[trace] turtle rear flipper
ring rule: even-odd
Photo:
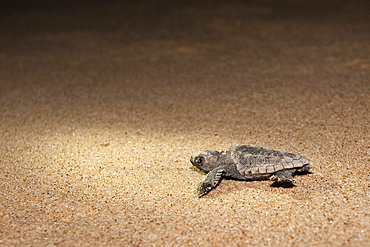
[[[201,197],[208,193],[211,190],[217,186],[221,179],[225,171],[222,167],[219,167],[209,172],[207,178],[199,185],[197,189],[198,193],[198,197]]]
[[[281,170],[274,173],[270,178],[270,180],[275,182],[282,183],[292,183],[294,181],[293,178],[293,174],[295,171],[295,169],[289,169],[287,170]]]

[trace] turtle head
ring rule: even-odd
[[[208,172],[212,170],[216,167],[219,166],[218,157],[219,159],[220,152],[213,150],[204,150],[199,153],[193,156],[192,156],[190,160],[192,164],[202,171],[204,172]]]

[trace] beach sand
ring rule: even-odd
[[[3,1],[0,15],[0,245],[7,246],[370,246],[370,34],[369,3],[365,1],[136,1],[81,1],[77,4],[69,1]],[[295,177],[295,188],[270,187],[271,181],[244,181],[224,180],[206,196],[198,199],[195,189],[206,176],[191,168],[190,156],[204,149],[227,150],[239,144],[256,144],[295,153],[308,157],[314,167],[313,173]]]

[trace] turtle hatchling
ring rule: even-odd
[[[206,194],[211,190],[216,187],[220,180],[224,177],[232,178],[240,180],[252,180],[269,179],[277,183],[293,183],[293,175],[300,174],[309,173],[313,166],[309,164],[309,160],[303,156],[287,152],[254,145],[241,145],[233,148],[229,151],[204,150],[197,154],[191,157],[190,162],[196,167],[202,171],[208,173],[207,177],[199,186],[197,190],[199,198]]]

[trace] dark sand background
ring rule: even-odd
[[[2,1],[0,15],[0,245],[5,246],[364,246],[370,246],[370,143],[369,139],[370,109],[370,7],[368,1],[293,1]],[[189,159],[192,154],[204,149],[225,150],[239,144],[255,144],[297,153],[309,157],[315,168],[312,174],[296,177],[296,188],[269,187],[270,181],[249,182],[225,180],[207,196],[198,199],[195,189],[205,176],[191,169]]]

